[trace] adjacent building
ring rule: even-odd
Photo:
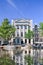
[[[34,65],[41,64],[42,64],[42,61],[39,61],[39,57],[41,59],[43,59],[43,36],[41,36],[39,27],[37,26],[39,25],[34,25],[33,32],[34,32],[33,39],[33,47],[34,59]]]
[[[34,42],[38,42],[39,40],[39,29],[38,25],[34,25],[33,30],[34,35],[33,36]]]

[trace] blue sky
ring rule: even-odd
[[[26,18],[27,19],[32,19],[33,20],[33,24],[38,24],[39,22],[43,22],[43,0],[0,0],[0,24],[2,22],[4,18],[8,18],[11,22],[12,19],[18,19],[18,18],[22,19]]]

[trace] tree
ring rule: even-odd
[[[8,40],[7,41],[11,39],[12,35],[15,33],[15,29],[14,26],[12,26],[7,18],[5,20],[4,18],[4,22],[3,20],[1,27],[0,25],[0,37],[4,39],[4,40]]]
[[[42,40],[43,38],[43,22],[40,22],[39,25],[39,34]],[[39,60],[40,65],[43,65],[43,57],[40,57]],[[39,47],[41,48],[41,46]],[[40,44],[41,44],[41,43],[40,42]],[[40,49],[40,50],[41,50],[42,49]]]
[[[40,35],[43,36],[43,22],[40,22],[39,27],[40,31]]]
[[[31,40],[31,39],[33,36],[33,32],[31,30],[27,30],[29,31],[25,34],[25,38],[28,38],[29,40],[29,44]]]
[[[29,39],[29,43],[30,43],[33,36],[33,32],[31,30],[27,30],[29,31],[25,34],[25,38],[28,38]],[[25,60],[27,63],[29,65],[33,64],[33,58],[29,55],[31,54],[25,56]],[[28,47],[31,48],[31,46]]]
[[[28,65],[32,65],[33,63],[33,59],[30,55],[26,55],[25,58],[25,63],[26,61]]]
[[[0,65],[15,65],[15,64],[14,60],[10,59],[10,57],[5,55],[4,54],[1,58],[0,56]]]

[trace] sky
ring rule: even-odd
[[[33,20],[33,24],[40,24],[38,23],[43,22],[43,0],[0,0],[0,25],[2,23],[3,19],[8,18],[10,22],[12,19],[19,19],[17,18],[22,19],[29,19]]]

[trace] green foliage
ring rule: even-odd
[[[4,39],[9,40],[15,31],[14,25],[13,27],[8,20],[9,19],[4,19],[4,21],[3,21],[1,26],[0,27],[0,37],[2,37]]]
[[[29,31],[25,34],[25,38],[31,39],[33,36],[33,32],[31,30],[27,30]]]
[[[39,27],[41,36],[43,36],[43,22],[40,22]]]
[[[43,65],[43,58],[39,58],[40,65],[41,63]]]
[[[39,26],[40,24],[40,29],[43,30],[43,22],[40,22]]]
[[[4,54],[1,58],[0,56],[0,65],[15,65],[15,64],[14,60],[10,59],[11,58],[5,55]]]
[[[25,61],[28,65],[32,65],[33,63],[33,59],[30,55],[26,55],[25,57]]]

